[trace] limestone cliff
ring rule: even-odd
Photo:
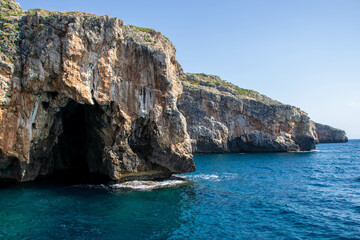
[[[318,142],[321,143],[344,143],[348,141],[345,131],[338,129],[334,128],[330,126],[317,123],[315,123],[316,130]]]
[[[249,152],[303,151],[314,149],[317,138],[314,124],[310,119],[306,113],[295,107],[282,104],[254,91],[240,88],[228,82],[222,80],[217,76],[202,74],[184,74],[181,79],[184,87],[184,91],[181,98],[178,103],[178,107],[186,117],[188,125],[188,131],[192,140],[192,146],[195,153]]]
[[[0,179],[15,179],[19,181],[28,181],[40,176],[46,176],[64,172],[81,174],[96,174],[117,180],[133,176],[168,176],[174,173],[190,172],[196,170],[192,159],[190,138],[187,132],[185,119],[176,106],[177,98],[182,92],[182,86],[179,78],[181,69],[175,58],[176,50],[170,41],[154,30],[127,26],[119,19],[76,12],[50,12],[43,10],[35,10],[23,11],[17,3],[12,0],[0,0],[1,7],[0,78]]]

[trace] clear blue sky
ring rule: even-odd
[[[64,0],[60,1],[38,0],[18,0],[23,9],[36,8],[65,11],[76,10],[119,17],[127,24],[153,28],[170,38],[177,48],[177,58],[186,72],[215,74],[242,87],[256,90],[279,101],[299,107],[308,113],[313,120],[346,130],[350,138],[360,138],[360,0],[250,0],[244,1],[226,0],[220,1],[216,0],[196,1],[142,0],[125,1],[119,0]]]

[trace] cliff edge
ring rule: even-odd
[[[348,142],[348,139],[345,131],[335,128],[334,128],[330,126],[317,123],[315,123],[316,130],[318,142],[321,143],[343,143]]]
[[[251,152],[274,152],[297,151],[307,151],[315,148],[317,138],[314,124],[306,113],[295,107],[286,105],[260,94],[256,91],[239,88],[240,87],[223,80],[218,76],[202,74],[194,74],[186,73],[181,78],[184,87],[184,91],[178,103],[178,107],[183,113],[187,120],[188,126],[188,131],[192,140],[193,153]]]
[[[63,173],[82,176],[89,175],[98,175],[115,180],[146,177],[152,178],[169,176],[174,173],[190,172],[195,170],[191,152],[191,146],[184,116],[178,110],[176,104],[178,96],[182,94],[182,86],[179,78],[181,69],[175,58],[176,50],[172,43],[160,33],[153,30],[127,26],[119,19],[78,12],[51,12],[39,9],[23,11],[17,3],[12,0],[0,0],[1,11],[0,26],[0,48],[0,178],[21,181],[29,181],[41,176],[48,176]]]

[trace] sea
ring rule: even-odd
[[[0,239],[125,239],[265,239],[360,239],[360,140],[351,140],[347,143],[318,145],[315,151],[296,153],[221,154],[195,155],[194,159],[198,170],[194,173],[177,175],[181,178],[159,182],[139,181],[93,185],[79,184],[81,185],[34,183],[8,186],[0,188]]]

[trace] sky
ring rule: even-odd
[[[177,58],[185,72],[214,74],[243,88],[252,89],[284,103],[293,105],[302,109],[315,121],[345,130],[350,139],[360,139],[360,13],[360,0],[262,0],[184,0],[180,1],[158,0],[101,0],[64,0],[60,1],[38,0],[18,0],[23,9],[40,8],[48,10],[71,11],[76,10],[120,18],[127,24],[157,29],[173,42],[177,50]]]

